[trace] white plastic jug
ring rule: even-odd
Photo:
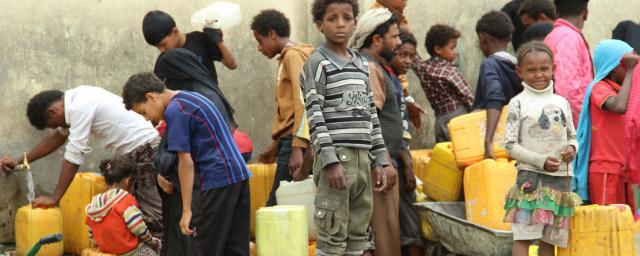
[[[216,2],[194,13],[191,18],[191,25],[197,27],[203,27],[206,23],[207,20],[213,20],[218,21],[213,24],[213,28],[224,30],[228,29],[240,23],[241,19],[241,12],[240,7],[237,3],[221,2]]]
[[[310,240],[316,240],[317,234],[314,219],[315,207],[314,202],[316,191],[316,186],[311,177],[303,181],[295,182],[281,181],[279,187],[276,191],[276,198],[278,205],[300,205],[305,206],[307,215],[308,236]]]

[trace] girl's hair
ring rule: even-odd
[[[554,60],[552,51],[547,45],[540,41],[535,40],[524,44],[524,45],[520,46],[520,47],[517,52],[517,56],[518,66],[522,65],[523,60],[527,54],[537,52],[541,52],[545,53],[549,56],[552,64]]]
[[[124,156],[111,159],[106,159],[101,161],[100,166],[101,173],[104,177],[107,184],[112,185],[122,181],[134,174],[137,168],[137,163],[129,157]]]

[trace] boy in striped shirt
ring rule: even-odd
[[[167,123],[166,134],[168,141],[168,151],[176,152],[178,159],[178,174],[183,207],[180,225],[182,233],[189,237],[187,241],[187,255],[210,255],[214,256],[231,255],[248,255],[250,199],[248,181],[250,174],[242,157],[222,116],[213,103],[202,95],[191,92],[169,90],[153,73],[140,73],[130,77],[123,89],[123,97],[126,108],[132,110],[153,121],[163,120]],[[194,189],[194,180],[197,176],[198,188]]]
[[[354,30],[358,7],[357,0],[315,0],[312,7],[313,18],[319,30],[324,34],[326,41],[307,59],[301,75],[312,145],[316,155],[313,170],[317,191],[315,201],[315,221],[318,231],[316,255],[361,255],[366,243],[367,229],[372,213],[372,176],[376,191],[385,191],[388,183],[381,167],[388,165],[387,154],[383,139],[372,92],[369,83],[369,68],[366,60],[355,52],[347,48],[347,42]]]

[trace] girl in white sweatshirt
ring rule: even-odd
[[[507,195],[505,206],[506,211],[505,222],[511,222],[514,240],[512,251],[513,255],[526,255],[530,244],[534,241],[540,240],[540,255],[553,255],[554,246],[567,247],[570,219],[574,212],[574,207],[582,203],[580,199],[572,190],[572,172],[571,163],[577,150],[576,132],[572,120],[570,105],[566,99],[553,93],[553,55],[550,49],[543,43],[535,41],[522,45],[518,52],[518,60],[517,73],[523,81],[524,90],[510,101],[506,124],[505,147],[513,158],[517,160],[518,177],[516,183]]]

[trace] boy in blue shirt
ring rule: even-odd
[[[482,62],[480,68],[473,106],[473,110],[485,109],[487,112],[484,152],[484,159],[495,158],[493,151],[493,145],[494,135],[497,128],[502,109],[509,103],[510,99],[514,97],[523,90],[520,79],[516,73],[516,58],[507,51],[508,45],[511,40],[514,29],[510,19],[505,13],[497,11],[490,11],[482,16],[476,25],[476,30],[479,40],[479,47],[486,58]]]
[[[231,133],[220,113],[211,101],[199,94],[191,92],[168,90],[158,77],[151,73],[139,73],[130,77],[123,89],[123,99],[126,108],[135,111],[149,120],[156,121],[165,120],[167,124],[168,150],[177,153],[181,196],[183,203],[183,210],[180,222],[180,227],[183,234],[189,236],[187,243],[187,255],[248,255],[250,198],[248,180],[250,175],[242,156],[235,144]],[[200,180],[200,191],[193,191],[194,175]]]

